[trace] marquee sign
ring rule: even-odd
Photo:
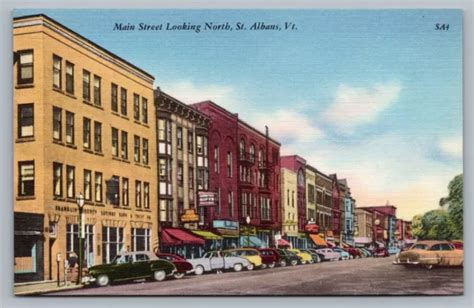
[[[199,191],[198,194],[198,202],[199,206],[216,206],[218,201],[218,197],[217,193],[213,192],[205,191]]]

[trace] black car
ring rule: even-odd
[[[279,265],[283,267],[290,264],[290,265],[294,266],[301,262],[301,258],[294,253],[290,251],[281,249],[277,249],[280,258],[279,263]]]

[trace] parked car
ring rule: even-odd
[[[188,259],[188,262],[193,265],[195,275],[201,275],[207,272],[215,270],[223,270],[232,269],[237,272],[238,272],[245,268],[249,269],[253,269],[253,265],[246,259],[241,257],[231,256],[230,254],[217,251],[207,251],[201,258],[193,259]]]
[[[389,246],[391,247],[387,247],[389,248],[387,249],[389,254],[391,255],[395,255],[401,252],[401,249],[397,247],[393,246]]]
[[[278,251],[280,259],[279,260],[279,265],[282,267],[289,265],[296,266],[300,261],[302,259],[293,252],[287,250],[281,249],[275,249]]]
[[[161,253],[156,253],[156,254],[158,258],[163,259],[169,261],[174,264],[177,270],[174,274],[173,277],[177,279],[181,279],[186,275],[184,274],[189,274],[193,272],[194,270],[193,265],[190,263],[186,261],[186,259],[181,256],[175,254]]]
[[[300,257],[300,263],[303,264],[309,264],[314,263],[314,260],[312,258],[311,254],[309,253],[304,252],[298,249],[296,249],[292,248],[294,249],[289,249],[287,250],[296,254],[296,255]]]
[[[317,263],[321,262],[321,257],[314,251],[310,249],[301,249],[302,252],[309,253],[311,256],[313,260],[313,263]]]
[[[447,241],[419,241],[410,248],[409,250],[398,253],[394,262],[394,264],[411,265],[421,265],[428,269],[432,269],[435,266],[463,266],[464,257],[463,250],[457,249],[450,243]]]
[[[316,249],[316,251],[317,253],[322,255],[323,257],[323,261],[332,261],[339,260],[341,257],[341,255],[337,252],[330,248],[319,248],[321,249]]]
[[[372,256],[372,252],[369,250],[365,248],[355,248],[360,251],[361,255],[361,257],[370,257]]]
[[[258,249],[260,256],[262,260],[262,268],[267,268],[265,267],[271,268],[275,267],[275,265],[279,263],[280,259],[280,254],[279,256],[278,250],[271,248],[262,248]]]
[[[374,257],[387,257],[389,256],[389,252],[386,248],[382,247],[375,249],[372,255]]]
[[[339,253],[341,257],[340,259],[343,260],[348,260],[350,258],[350,254],[346,251],[339,247],[335,247],[337,248],[333,248],[334,251]]]
[[[246,259],[252,264],[246,268],[250,270],[254,268],[258,268],[262,266],[262,259],[258,250],[253,248],[236,248],[234,249],[229,249],[224,251],[225,254],[229,254],[231,256],[237,257],[241,257]]]
[[[361,252],[357,249],[353,247],[349,247],[344,249],[345,250],[350,254],[350,258],[352,259],[356,259],[361,257]]]
[[[453,240],[455,241],[451,241],[451,244],[457,249],[463,250],[463,241],[457,240]]]
[[[174,275],[177,270],[174,264],[166,260],[160,259],[150,251],[137,251],[118,254],[111,262],[111,263],[93,266],[89,268],[85,280],[89,282],[95,282],[96,285],[101,287],[106,286],[110,283],[118,281],[137,280],[147,278],[152,278],[157,281],[163,281],[166,277]]]

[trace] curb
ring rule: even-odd
[[[74,286],[62,288],[55,288],[39,290],[29,291],[18,292],[14,292],[14,295],[17,296],[27,296],[42,295],[50,293],[73,290],[77,289],[81,289],[86,286],[82,285],[80,286]]]

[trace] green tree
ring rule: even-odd
[[[442,208],[447,209],[449,216],[451,226],[452,230],[452,235],[453,239],[463,239],[463,173],[453,178],[449,183],[448,188],[449,192],[447,197],[441,198],[439,203]]]
[[[419,236],[420,239],[433,240],[451,240],[453,236],[452,224],[450,220],[449,213],[444,209],[437,209],[426,212],[421,219],[422,229]]]
[[[411,229],[412,236],[416,238],[419,238],[422,232],[422,215],[418,214],[419,215],[416,215],[412,218]]]

